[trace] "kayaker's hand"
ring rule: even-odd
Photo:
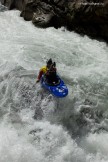
[[[36,82],[37,84],[39,81],[39,79],[37,79]]]

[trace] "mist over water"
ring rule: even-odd
[[[58,162],[108,162],[108,143],[107,145],[108,137],[108,62],[108,47],[105,43],[90,39],[86,36],[82,37],[74,32],[70,32],[62,28],[57,30],[53,28],[42,29],[34,27],[31,22],[24,21],[20,16],[20,12],[15,10],[11,11],[0,12],[0,152],[1,162]],[[65,82],[69,90],[69,95],[65,98],[61,99],[57,99],[44,89],[42,89],[40,84],[35,84],[36,79],[39,70],[41,66],[45,65],[48,58],[52,58],[57,64],[58,73]]]

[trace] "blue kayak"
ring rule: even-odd
[[[49,91],[55,96],[60,98],[64,97],[68,95],[68,89],[66,85],[64,83],[62,79],[58,76],[57,75],[58,81],[56,83],[54,82],[50,84],[46,82],[46,80],[44,76],[42,76],[41,83],[42,87],[43,87]]]

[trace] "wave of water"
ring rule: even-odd
[[[108,156],[107,154],[108,148],[107,140],[108,136],[108,100],[107,102],[108,94],[108,63],[107,65],[108,57],[108,47],[105,43],[90,39],[86,36],[82,37],[76,33],[67,31],[63,28],[57,30],[53,28],[41,29],[34,27],[31,22],[27,22],[21,19],[19,11],[12,11],[0,12],[0,89],[0,143],[0,152],[1,162],[30,162],[28,161],[35,162],[54,162],[58,161],[63,162],[108,162]],[[57,64],[58,73],[63,78],[69,89],[69,95],[65,98],[59,100],[41,88],[40,84],[34,84],[40,67],[45,64],[47,59],[51,57]]]

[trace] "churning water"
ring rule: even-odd
[[[86,36],[82,37],[76,33],[67,31],[63,28],[57,30],[53,28],[41,29],[34,27],[31,22],[26,22],[18,15],[20,15],[19,11],[12,11],[0,12],[0,162],[77,162],[108,162],[108,85],[108,47],[105,43],[90,39]],[[45,65],[47,58],[52,58],[57,64],[58,72],[67,85],[69,90],[69,95],[63,99],[58,99],[54,97],[45,90],[41,88],[40,84],[35,84],[36,79],[40,66]]]

